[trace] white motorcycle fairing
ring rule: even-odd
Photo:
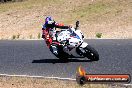
[[[88,44],[84,42],[83,41],[82,35],[83,35],[81,31],[79,30],[75,30],[75,28],[70,28],[72,29],[62,29],[58,35],[57,40],[58,42],[59,40],[59,42],[68,40],[68,45],[67,45],[63,47],[63,51],[70,55],[74,56],[75,57],[83,57],[81,56],[76,52],[76,48],[78,47],[83,48],[85,48]]]
[[[89,43],[83,42],[80,46],[80,48],[85,48],[88,44]]]
[[[78,30],[79,24],[77,20],[76,25],[76,27],[74,28],[61,29],[61,31],[57,31],[55,35],[55,39],[60,43],[56,45],[58,52],[58,54],[53,54],[60,59],[67,59],[71,57],[71,58],[76,57],[83,57],[83,58],[85,57],[93,61],[98,61],[99,59],[99,55],[97,51],[92,47],[85,42],[84,43],[84,39],[83,41],[84,37],[81,31],[82,30]],[[51,50],[52,51],[53,51],[52,47]]]

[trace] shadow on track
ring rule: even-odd
[[[76,62],[93,62],[90,60],[85,60],[73,59],[64,60],[56,59],[43,59],[39,60],[33,60],[32,63],[54,63],[52,64],[59,63],[63,63]]]

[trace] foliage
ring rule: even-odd
[[[97,33],[96,36],[97,38],[101,38],[102,37],[102,33]]]
[[[16,39],[16,35],[13,35],[12,38],[13,40]]]

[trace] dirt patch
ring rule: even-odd
[[[98,33],[102,33],[102,38],[120,38],[124,39],[128,38],[132,38],[132,14],[131,16],[132,10],[132,1],[130,0],[103,0],[92,0],[88,1],[84,0],[56,0],[44,0],[46,1],[40,0],[24,0],[24,2],[19,2],[3,4],[0,4],[0,39],[13,39],[13,36],[19,36],[18,40],[19,39],[38,39],[38,35],[41,34],[41,29],[44,22],[44,18],[49,15],[53,17],[57,22],[65,23],[67,25],[75,24],[75,20],[80,20],[81,23],[80,28],[84,34],[86,39],[87,38],[96,38],[96,34]]]
[[[76,83],[76,81],[60,80],[53,79],[39,78],[22,77],[16,77],[4,76],[0,76],[0,88],[124,88],[128,87],[126,88],[130,88],[132,87],[123,85],[109,84],[86,84],[82,86],[80,86],[80,85]]]
[[[76,81],[61,80],[55,79],[42,78],[32,77],[28,77],[24,76],[26,77],[14,76],[15,77],[9,76],[4,76],[4,75],[2,76],[1,74],[0,79],[0,88],[132,88],[132,86],[131,85],[115,84],[90,84],[80,85],[76,83]]]

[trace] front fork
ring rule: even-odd
[[[83,42],[82,45],[81,43],[79,47],[78,45],[78,49],[77,47],[76,51],[80,56],[84,56],[85,52],[86,54],[85,47],[86,47],[89,45],[85,42]]]

